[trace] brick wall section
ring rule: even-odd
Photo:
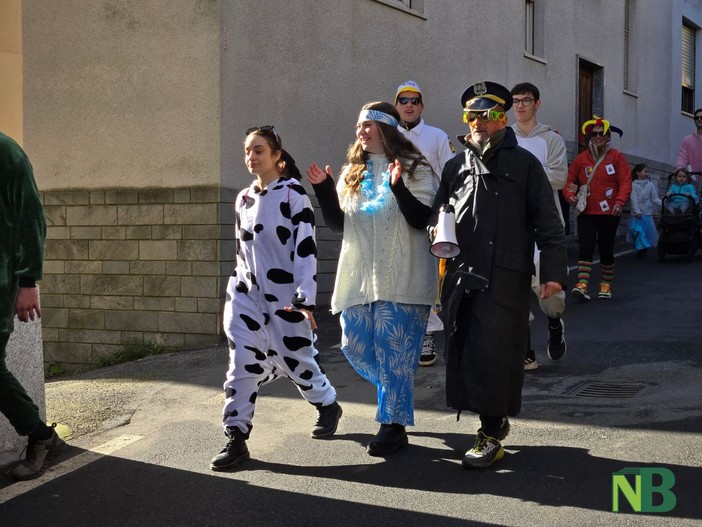
[[[180,189],[73,191],[43,192],[43,200],[48,223],[42,296],[45,363],[59,365],[69,372],[96,364],[102,356],[115,352],[126,338],[180,347],[193,348],[222,341],[221,311],[227,277],[231,274],[234,255],[232,202],[236,194],[234,190],[215,188],[186,188]]]
[[[95,365],[101,357],[117,351],[124,340],[133,339],[186,348],[194,348],[222,341],[221,314],[226,285],[235,258],[233,204],[237,190],[217,188],[187,188],[179,189],[72,191],[42,192],[48,227],[42,288],[43,326],[45,364],[55,364],[70,372]],[[317,208],[319,257],[317,305],[324,310],[330,303],[341,237],[330,232]]]

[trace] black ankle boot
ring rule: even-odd
[[[318,417],[311,434],[311,438],[326,438],[331,436],[336,432],[339,420],[343,413],[340,405],[336,401],[331,404],[326,406],[321,406],[321,404],[314,404],[318,412]]]
[[[408,438],[404,425],[394,424],[381,424],[379,432],[376,435],[370,442],[367,447],[367,453],[372,456],[385,456],[398,450],[408,444]]]
[[[229,433],[230,438],[227,444],[218,455],[211,460],[210,469],[216,471],[222,471],[233,467],[249,459],[250,455],[246,444],[246,440],[243,433],[235,426]]]

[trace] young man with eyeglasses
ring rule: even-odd
[[[695,131],[684,138],[681,145],[676,163],[676,169],[682,168],[687,170],[692,173],[698,173],[702,172],[702,108],[699,108],[694,111],[694,117]],[[694,184],[698,190],[702,190],[702,175],[698,174],[693,174]]]
[[[566,184],[568,166],[566,147],[563,138],[549,126],[538,122],[535,114],[541,105],[539,89],[534,85],[526,82],[515,85],[511,91],[513,107],[516,123],[512,125],[519,145],[529,151],[541,162],[552,189],[556,207],[563,218],[558,191]],[[546,299],[539,298],[539,256],[536,250],[534,259],[536,273],[532,278],[532,289],[537,296],[541,310],[547,316],[549,337],[547,347],[547,355],[553,360],[558,360],[563,357],[567,349],[564,332],[564,323],[561,317],[565,309],[565,292],[562,291]],[[539,366],[530,340],[529,349],[523,365],[525,370],[535,370]],[[530,321],[534,315],[530,313]]]
[[[421,116],[424,109],[422,91],[416,82],[409,80],[398,86],[395,97],[395,107],[399,112],[401,119],[398,129],[406,138],[410,140],[428,161],[436,177],[440,179],[444,164],[455,155],[455,150],[447,134],[440,129],[426,124]],[[419,362],[419,366],[430,366],[435,363],[436,359],[435,333],[443,330],[443,325],[436,313],[436,309],[431,309]]]
[[[464,454],[462,464],[465,469],[488,467],[505,455],[501,443],[510,431],[509,417],[520,413],[526,351],[529,331],[528,316],[531,278],[534,273],[533,255],[535,241],[541,252],[540,269],[540,297],[547,298],[563,290],[566,278],[567,260],[563,225],[554,201],[551,186],[538,159],[519,146],[506,114],[512,105],[512,95],[508,89],[495,82],[478,82],[465,90],[461,99],[465,121],[469,126],[469,135],[459,138],[468,148],[446,163],[429,222],[431,239],[435,235],[438,212],[443,205],[454,206],[456,221],[456,237],[461,253],[448,261],[441,293],[441,300],[446,328],[446,382],[447,404],[461,413],[464,409],[480,415],[480,426],[474,446]]]

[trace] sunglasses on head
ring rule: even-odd
[[[491,110],[479,111],[474,111],[464,110],[464,116],[463,118],[464,122],[471,123],[479,119],[482,122],[487,122],[490,120],[500,121],[506,118],[506,113],[502,111]]]
[[[399,97],[398,99],[398,103],[402,105],[404,105],[408,103],[410,103],[415,106],[421,104],[421,98],[417,97]]]
[[[263,126],[257,127],[252,127],[245,130],[245,135],[247,136],[253,132],[270,133],[274,138],[279,146],[283,145],[282,144],[280,138],[275,130],[274,125],[267,125]]]

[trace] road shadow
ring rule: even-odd
[[[230,475],[201,474],[113,457],[105,457],[80,469],[56,479],[0,505],[0,517],[3,525],[18,527],[49,525],[54,527],[103,526],[221,526],[242,525],[250,527],[282,525],[293,526],[415,526],[453,526],[499,527],[497,523],[470,522],[440,514],[432,514],[355,502],[257,486],[235,479]],[[254,461],[249,467],[267,468]]]
[[[612,500],[612,474],[626,467],[655,467],[659,465],[592,456],[587,449],[557,446],[506,445],[506,456],[490,468],[483,470],[464,470],[459,462],[467,446],[466,435],[414,433],[410,435],[410,446],[387,458],[384,463],[370,462],[366,464],[318,467],[313,467],[253,460],[242,466],[240,470],[265,470],[280,474],[334,479],[374,486],[469,495],[483,495],[502,496],[553,507],[571,507],[596,511],[610,512]],[[665,516],[693,519],[702,519],[699,484],[702,479],[702,468],[679,465],[665,464],[675,477],[673,490],[677,498],[677,506]],[[412,443],[412,436],[424,436],[443,441],[450,450],[420,446]],[[336,440],[349,440],[364,445],[370,440],[370,435],[342,434]]]

